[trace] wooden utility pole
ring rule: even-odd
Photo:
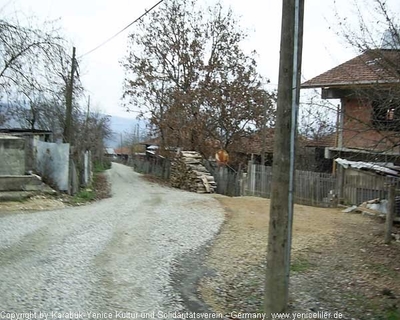
[[[267,108],[268,101],[267,97],[267,94],[265,91],[263,102],[264,102],[263,109],[262,131],[262,140],[261,159],[261,164],[263,169],[264,169],[265,163],[266,143],[266,128]]]
[[[283,312],[287,309],[290,263],[291,237],[292,230],[295,164],[294,162],[299,96],[302,44],[304,0],[283,0],[279,75],[277,109],[277,114],[275,130],[274,153],[272,175],[272,182],[267,263],[264,306],[267,319],[271,319],[271,313],[278,313]]]
[[[73,94],[74,80],[74,76],[76,69],[76,49],[74,46],[73,49],[71,66],[71,70],[69,82],[66,89],[66,118],[64,132],[64,142],[71,143],[72,137],[72,106]]]
[[[340,108],[340,104],[338,104],[337,107],[337,113],[336,126],[335,143],[335,148],[338,148],[339,146],[339,135],[340,115],[341,111]],[[336,172],[337,167],[335,159],[333,159],[332,174],[332,175],[336,176],[337,172]]]
[[[89,121],[90,111],[90,98],[91,98],[89,94],[88,99],[87,109],[86,120],[87,125]]]
[[[389,244],[391,242],[392,238],[392,234],[393,222],[395,214],[395,187],[392,183],[389,186],[388,198],[388,202],[386,218],[385,225],[385,241],[384,239],[385,244]]]

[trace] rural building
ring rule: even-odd
[[[340,99],[339,133],[336,146],[327,148],[326,157],[331,158],[343,157],[347,159],[399,163],[400,147],[400,50],[375,49],[366,51],[360,55],[302,84],[302,89],[321,88],[321,95],[323,99]]]
[[[264,133],[260,131],[244,137],[241,137],[233,142],[229,147],[228,152],[231,159],[234,159],[236,167],[240,163],[243,165],[247,165],[248,161],[252,161],[254,163],[261,164],[261,160],[263,151],[264,151],[264,157],[265,161],[264,165],[272,165],[273,156],[274,140],[274,128],[267,128]]]
[[[317,172],[324,172],[328,173],[332,172],[333,168],[333,159],[327,159],[325,155],[326,155],[325,150],[336,147],[338,135],[335,131],[334,133],[327,135],[321,137],[316,139],[311,139],[299,138],[299,146],[297,154],[296,164],[297,168],[310,171]]]
[[[25,140],[21,138],[10,135],[0,133],[0,164],[1,162],[0,171],[0,176],[7,175],[24,175],[26,170],[25,155]]]
[[[38,141],[48,142],[52,140],[53,135],[52,131],[45,130],[29,129],[11,128],[13,129],[7,128],[2,128],[0,131],[1,134],[6,134],[15,137],[17,137],[24,140],[25,169],[25,171],[30,171],[34,170],[35,149],[34,148],[35,142]]]

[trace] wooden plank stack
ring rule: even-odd
[[[198,193],[214,193],[216,188],[216,183],[213,176],[209,172],[202,164],[202,156],[198,152],[192,151],[180,151],[174,160],[171,164],[171,168],[170,181],[172,186],[178,188]]]

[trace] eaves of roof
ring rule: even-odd
[[[303,88],[316,88],[339,87],[343,87],[380,84],[396,84],[400,83],[400,50],[391,50],[376,49],[366,51],[362,54],[331,69],[305,82],[300,86]]]

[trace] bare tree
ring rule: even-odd
[[[345,17],[341,17],[337,12],[340,28],[338,34],[360,52],[365,53],[365,63],[373,74],[375,82],[364,86],[355,84],[349,88],[352,94],[349,98],[357,99],[360,106],[371,110],[369,117],[360,117],[357,113],[346,111],[345,117],[353,126],[346,125],[346,131],[354,130],[353,134],[356,138],[360,136],[365,136],[371,132],[377,132],[374,140],[370,142],[369,148],[379,152],[396,151],[400,143],[400,68],[400,32],[398,15],[392,11],[385,0],[373,0],[372,5],[363,0],[353,2],[358,14],[358,25],[355,27],[350,24]]]
[[[32,27],[32,18],[28,26],[22,26],[16,18],[15,20],[0,20],[0,53],[1,57],[0,64],[0,98],[8,104],[3,117],[8,115],[25,128],[38,129],[50,129],[57,132],[64,126],[66,91],[69,82],[71,58],[65,49],[67,42],[60,36],[60,32],[55,22],[46,22],[39,27]],[[75,75],[76,79],[74,89],[75,101],[79,98],[83,91],[78,75]]]
[[[337,35],[343,39],[360,53],[371,49],[380,48],[392,50],[395,49],[400,49],[400,39],[398,13],[393,12],[388,5],[386,0],[353,0],[353,8],[357,15],[357,22],[352,23],[348,16],[336,7],[335,14],[337,24],[335,28]]]
[[[303,96],[299,112],[299,123],[298,132],[301,137],[316,141],[320,140],[336,132],[337,112],[337,107],[328,100],[321,99],[315,91]]]
[[[80,112],[74,115],[74,125],[73,129],[75,133],[75,148],[81,152],[87,150],[91,151],[95,161],[102,161],[104,150],[104,141],[112,137],[112,133],[110,121],[110,116],[105,115],[96,110],[88,113]]]
[[[53,23],[49,22],[44,24],[41,29],[32,27],[23,27],[16,21],[0,19],[0,24],[0,94],[2,98],[15,98],[22,94],[28,100],[33,91],[40,92],[45,92],[45,84],[49,84],[49,70],[55,55],[63,51],[65,40],[58,35],[58,31]]]
[[[352,23],[345,13],[335,13],[339,22],[336,27],[337,33],[342,38],[358,52],[358,56],[310,80],[302,85],[306,88],[322,88],[323,97],[329,99],[340,99],[341,105],[339,124],[339,131],[338,146],[341,152],[338,156],[342,156],[343,148],[352,149],[344,155],[352,159],[366,158],[387,160],[386,156],[390,153],[398,153],[400,144],[400,68],[400,41],[397,15],[391,11],[385,0],[373,0],[371,6],[371,1],[361,0],[354,0],[353,4],[358,14],[358,20],[356,24]],[[362,155],[356,149],[365,149]],[[383,157],[377,157],[377,153],[382,153]],[[314,111],[318,110],[318,106],[314,106]]]
[[[211,144],[219,140],[220,147],[228,148],[234,139],[249,133],[253,129],[257,120],[264,115],[264,105],[262,85],[263,80],[256,71],[257,65],[254,56],[245,54],[239,45],[247,35],[238,28],[238,23],[231,10],[224,10],[220,4],[206,10],[200,9],[192,0],[174,0],[164,3],[162,10],[153,12],[140,22],[138,30],[129,37],[129,54],[123,62],[126,73],[126,79],[124,87],[124,96],[127,108],[140,108],[142,115],[147,115],[162,141],[163,146],[179,146],[207,153],[207,141]]]

